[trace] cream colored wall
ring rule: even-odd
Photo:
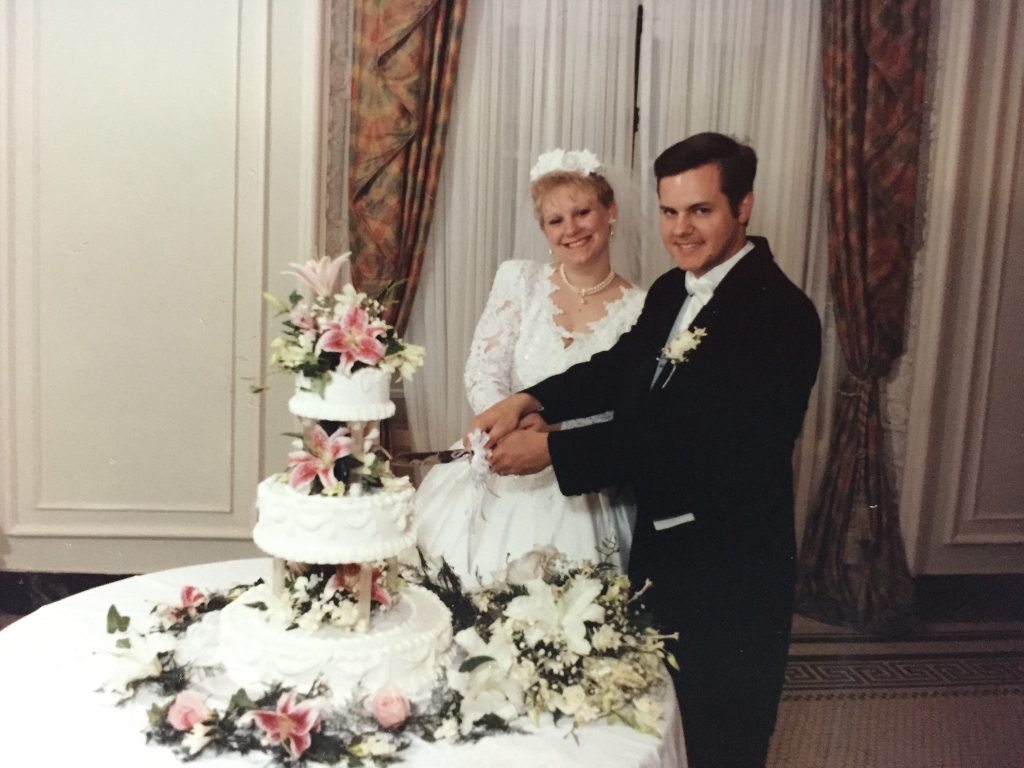
[[[290,262],[314,255],[318,236],[321,9],[320,2],[208,2],[204,0],[13,0],[0,11],[0,39],[4,40],[0,150],[3,161],[0,264],[0,568],[100,572],[141,572],[188,563],[257,555],[250,541],[256,483],[279,465],[288,444],[279,434],[292,427],[284,405],[287,381],[272,379],[269,395],[251,395],[248,385],[261,380],[267,337],[263,290],[287,293],[292,282],[278,273]]]
[[[1024,53],[1018,43],[1024,36],[1024,6],[1008,1],[964,3],[959,0],[941,0],[935,4],[936,34],[932,121],[929,127],[927,202],[922,248],[917,258],[915,301],[907,360],[905,412],[896,422],[905,426],[905,455],[901,506],[910,562],[915,573],[1024,573],[1024,345],[1024,309],[1019,298],[1024,275]]]

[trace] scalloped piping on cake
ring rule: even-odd
[[[253,532],[254,543],[269,554],[288,560],[313,563],[365,562],[395,556],[415,543],[415,534],[411,521],[414,491],[412,487],[385,489],[369,495],[332,497],[304,495],[273,477],[260,482],[257,493],[259,520]]]
[[[308,379],[301,375],[296,377],[294,394],[289,401],[288,406],[291,413],[303,418],[334,421],[371,421],[385,419],[394,415],[396,407],[390,398],[390,381],[394,372],[386,369],[366,367],[348,375],[338,371],[332,372],[322,394],[315,391]]]

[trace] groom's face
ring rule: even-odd
[[[711,163],[675,175],[662,178],[658,184],[661,236],[665,247],[680,269],[691,272],[698,277],[725,261],[742,248],[746,240],[745,228],[753,205],[753,193],[748,193],[742,200],[735,214],[726,195],[722,192],[720,170],[716,164]]]

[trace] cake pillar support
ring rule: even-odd
[[[371,603],[372,583],[374,567],[372,563],[365,563],[360,565],[357,599],[357,604],[359,615],[357,626],[362,627],[364,631],[369,628],[369,624],[371,609]]]
[[[283,593],[285,589],[285,559],[274,557],[272,562],[271,583],[270,585],[272,594],[278,595]]]

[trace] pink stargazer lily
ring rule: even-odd
[[[181,608],[186,609],[196,608],[206,602],[207,598],[203,592],[194,586],[188,585],[182,588],[181,595]]]
[[[335,574],[329,579],[327,587],[331,589],[346,591],[352,594],[357,594],[358,590],[361,564],[354,563],[352,564],[337,564]],[[383,587],[383,572],[379,569],[373,569],[371,581],[371,600],[377,602],[385,609],[390,607],[391,599],[389,594]]]
[[[298,490],[309,484],[315,477],[319,477],[324,489],[332,488],[338,483],[333,473],[334,464],[338,459],[351,453],[351,441],[347,428],[340,426],[329,436],[318,423],[306,432],[304,445],[308,450],[293,451],[289,455],[290,486]]]
[[[369,314],[362,307],[351,307],[345,311],[340,321],[332,321],[322,324],[323,332],[317,343],[317,352],[324,351],[341,353],[341,366],[349,372],[355,362],[362,362],[372,366],[384,358],[385,346],[378,338],[387,332],[387,325],[381,320],[371,320]]]
[[[203,605],[207,602],[207,596],[200,590],[194,586],[188,585],[182,588],[180,596],[180,605],[171,607],[166,613],[170,617],[172,621],[177,621],[189,616],[194,617],[197,615],[197,608]]]
[[[319,714],[310,706],[302,706],[295,704],[295,693],[290,691],[283,694],[277,703],[275,711],[263,710],[253,710],[251,713],[255,721],[267,734],[267,740],[272,744],[281,744],[285,746],[292,760],[298,759],[309,747],[311,742],[311,733],[319,727],[320,719]]]
[[[337,290],[341,267],[348,259],[347,253],[332,259],[326,255],[316,260],[309,260],[304,264],[290,263],[289,266],[293,267],[296,271],[283,273],[294,275],[311,288],[316,296],[329,296],[334,294]]]

